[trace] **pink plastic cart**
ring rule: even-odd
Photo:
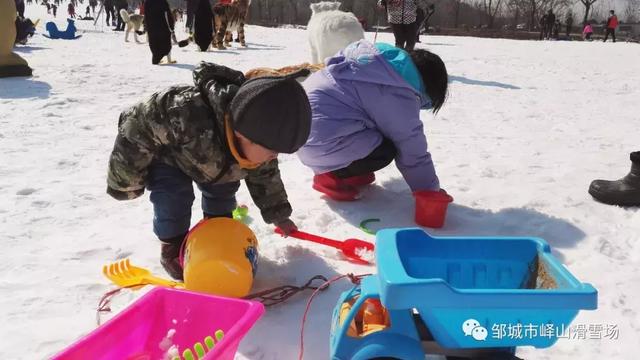
[[[123,311],[57,355],[52,359],[61,360],[79,359],[106,360],[157,360],[169,358],[167,347],[175,346],[181,355],[184,349],[193,347],[195,343],[202,342],[208,336],[213,336],[218,329],[224,331],[224,338],[202,359],[233,360],[240,342],[264,311],[263,305],[258,302],[221,297],[168,288],[157,287],[144,295]]]

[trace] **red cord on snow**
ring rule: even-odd
[[[325,289],[331,284],[341,279],[345,278],[349,278],[352,283],[358,285],[363,277],[370,275],[371,274],[356,275],[349,273],[350,274],[336,276],[330,279],[316,289],[314,291],[310,297],[306,305],[305,311],[302,319],[300,337],[300,348],[298,360],[303,360],[304,348],[304,328],[306,321],[307,316],[310,309],[311,304],[316,294]]]
[[[119,287],[109,291],[105,293],[99,302],[96,313],[96,320],[97,326],[101,326],[101,322],[100,315],[103,313],[111,312],[110,306],[112,298],[125,289],[131,289],[141,287],[145,285],[130,285],[132,286]]]

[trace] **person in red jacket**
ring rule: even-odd
[[[615,31],[615,30],[618,26],[619,23],[617,17],[614,12],[614,10],[610,10],[610,16],[607,21],[606,36],[605,34],[604,42],[606,42],[608,38],[609,34],[611,34],[614,43],[616,42]]]

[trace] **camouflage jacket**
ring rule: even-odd
[[[152,95],[146,100],[122,112],[119,119],[118,133],[109,162],[107,193],[118,200],[135,199],[143,194],[151,161],[159,161],[180,169],[197,183],[203,184],[232,182],[244,179],[255,204],[260,208],[263,219],[268,223],[276,223],[288,218],[292,211],[280,175],[277,159],[264,164],[255,169],[249,170],[240,167],[230,151],[224,129],[224,116],[234,95],[245,79],[242,73],[223,66],[202,62],[196,68],[193,74],[195,86],[174,86]]]

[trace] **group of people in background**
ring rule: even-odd
[[[120,15],[120,10],[124,9],[128,11],[129,5],[128,0],[104,0],[103,4],[105,12],[105,19],[107,26],[114,26],[114,31],[125,31],[125,23]],[[142,4],[139,9],[143,9]]]
[[[53,15],[53,17],[57,17],[57,11],[62,2],[61,0],[42,0],[40,4],[47,8],[47,13]],[[84,0],[70,0],[67,6],[67,11],[68,17],[74,19],[78,18],[76,11],[79,3],[82,4]],[[95,16],[96,8],[98,4],[98,0],[89,0],[86,8],[85,15],[83,19],[87,19],[91,14],[92,11]],[[18,16],[24,17],[25,4],[24,0],[15,0],[17,11],[18,9]],[[27,4],[31,4],[34,0],[27,0]],[[39,3],[35,0],[36,4]]]
[[[539,21],[540,35],[540,40],[558,39],[561,25],[559,20],[550,8],[547,13],[542,16]]]
[[[612,36],[612,40],[615,44],[616,38],[615,31],[619,24],[618,18],[615,14],[614,10],[610,10],[610,15],[607,20],[605,32],[605,37],[603,42],[607,42],[610,34]],[[585,40],[591,41],[593,33],[593,28],[589,22],[587,22],[584,27],[582,35]]]
[[[413,50],[416,43],[420,43],[420,35],[422,31],[428,29],[428,20],[435,11],[435,4],[428,4],[426,0],[378,0],[379,8],[384,9],[395,38],[395,45],[406,50]],[[128,0],[103,0],[106,24],[114,27],[114,31],[125,31],[125,23],[120,15],[120,10],[129,8]],[[558,17],[550,9],[539,19],[540,40],[559,39],[562,25]],[[616,30],[620,22],[612,9],[606,23],[604,42],[611,36],[612,40],[616,43]],[[41,4],[47,7],[47,12],[55,17],[62,0],[42,0]],[[582,32],[583,39],[591,42],[594,30],[590,22],[586,22]],[[191,28],[193,20],[193,0],[186,0],[187,6],[187,20],[186,27]],[[78,1],[82,4],[83,0],[70,0],[67,10],[70,18],[76,18],[76,9]],[[90,10],[95,14],[98,0],[89,0],[86,8],[85,19],[90,16]],[[19,18],[24,18],[25,0],[16,0],[15,2]],[[565,20],[566,36],[569,37],[573,24],[573,17],[570,12]],[[29,4],[35,0],[26,0]],[[141,13],[143,8],[141,3],[140,8]]]
[[[539,20],[540,36],[540,40],[559,39],[562,25],[560,21],[550,8]],[[603,41],[606,42],[610,35],[614,43],[616,41],[615,32],[619,24],[619,22],[614,10],[610,10],[610,15],[607,20],[605,30],[605,37]],[[585,22],[582,34],[584,40],[591,41],[594,32],[593,27],[590,22]],[[571,13],[568,13],[566,20],[566,37],[569,38],[573,24],[573,17]]]
[[[128,9],[129,5],[127,0],[104,0],[103,2],[106,24],[109,26],[115,26],[114,31],[124,31],[125,27],[125,24],[118,12],[122,9]],[[47,13],[57,17],[57,12],[58,8],[61,4],[62,0],[41,0],[41,4],[47,8]],[[84,0],[70,0],[67,6],[67,13],[69,17],[74,19],[79,17],[76,11],[79,5],[84,5]],[[93,19],[91,15],[95,16],[98,5],[98,0],[88,0],[85,10],[85,15],[82,19],[86,20]],[[25,0],[15,0],[18,16],[24,17],[25,4]],[[27,0],[28,4],[34,0]]]

